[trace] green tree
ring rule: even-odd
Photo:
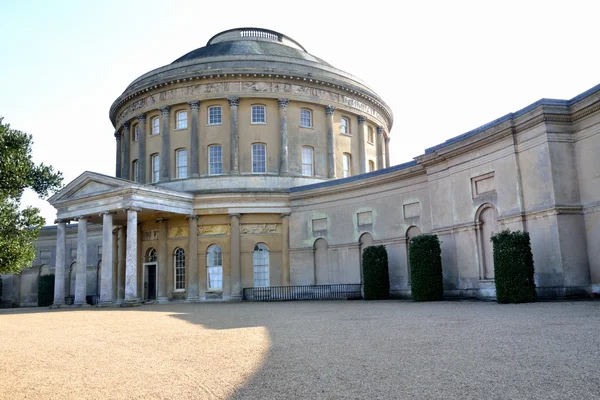
[[[32,136],[17,130],[11,129],[9,124],[4,124],[0,116],[0,273],[17,273],[24,267],[30,264],[35,257],[35,251],[33,243],[38,236],[39,229],[44,225],[44,219],[40,214],[40,210],[34,207],[19,208],[24,190],[28,188],[36,192],[40,198],[44,198],[59,189],[62,184],[62,173],[54,171],[52,167],[41,164],[37,165],[33,162],[31,152]]]

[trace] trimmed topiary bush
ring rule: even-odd
[[[49,306],[53,304],[54,292],[55,274],[50,274],[48,275],[40,275],[38,282],[38,306],[42,307]]]
[[[533,257],[531,249],[529,232],[513,231],[505,230],[490,237],[493,244],[494,273],[497,301],[500,303],[514,303],[533,302],[537,300],[534,278],[534,270]]]
[[[363,261],[364,296],[366,300],[377,300],[389,298],[389,282],[388,259],[386,247],[382,245],[366,247],[362,254]]]
[[[443,280],[442,271],[441,250],[439,238],[435,235],[424,234],[412,238],[409,247],[409,257],[411,276],[411,293],[413,301],[434,301],[441,300],[443,295]]]

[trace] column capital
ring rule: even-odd
[[[136,116],[136,117],[139,123],[144,123],[146,119],[146,115],[147,114],[143,113]]]
[[[129,211],[140,212],[141,210],[141,208],[135,207],[128,207],[123,209],[125,210],[123,211]]]
[[[117,130],[116,132],[115,130],[114,136],[117,141],[119,141],[121,137],[121,133]]]
[[[84,220],[88,221],[90,218],[89,216],[77,216],[79,217],[76,217],[73,219],[77,221]]]
[[[122,124],[122,127],[124,131],[128,131],[130,127],[130,123],[131,122],[127,121]]]
[[[289,213],[281,213],[280,216],[281,218],[288,217],[292,214],[288,212]]]
[[[241,214],[237,213],[231,213],[227,215],[231,218],[235,217],[240,218],[241,216]]]
[[[336,108],[334,106],[328,105],[325,107],[326,113],[326,115],[333,115]]]
[[[198,100],[187,103],[189,104],[192,111],[198,111],[200,106],[200,101],[196,101]]]
[[[288,105],[289,101],[289,99],[287,98],[278,98],[277,101],[278,101],[278,105],[280,109],[286,109]]]
[[[159,223],[168,221],[168,219],[167,218],[159,217],[160,218],[156,218],[155,221],[157,223]]]
[[[362,115],[359,115],[358,118],[358,123],[362,125],[363,124],[366,122],[366,117]]]
[[[66,224],[70,222],[72,220],[68,219],[55,219],[54,222],[56,224],[64,223]]]
[[[379,135],[384,133],[384,129],[383,126],[378,126],[376,130],[377,130],[377,134]]]
[[[114,215],[117,213],[114,211],[106,211],[102,212],[98,214],[99,216],[108,215]]]
[[[197,220],[199,219],[199,215],[192,214],[187,216],[186,215],[186,219],[190,219]]]
[[[386,144],[390,142],[390,140],[389,136],[386,135],[384,138]]]
[[[239,105],[239,97],[231,96],[227,98],[228,102],[230,107],[238,107]]]
[[[169,106],[165,106],[158,109],[160,110],[162,116],[166,116],[165,117],[170,115],[170,111],[171,107]]]

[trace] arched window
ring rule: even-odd
[[[222,290],[223,286],[223,273],[222,250],[220,246],[216,245],[211,245],[207,250],[207,285],[208,289],[215,290]]]
[[[147,250],[146,255],[146,262],[156,262],[157,260],[157,253],[155,249],[153,248],[151,248]]]
[[[375,171],[375,165],[374,161],[370,160],[368,162],[368,172],[372,172]]]
[[[218,125],[222,124],[222,110],[221,106],[210,106],[208,109],[208,125]]]
[[[218,175],[222,174],[222,150],[221,145],[212,145],[208,147],[208,169],[209,175]]]
[[[151,131],[151,135],[158,135],[160,132],[160,118],[158,117],[154,117],[153,119],[152,117],[151,124],[152,127]]]
[[[177,248],[174,253],[174,275],[175,286],[174,291],[185,291],[185,251],[181,248]]]
[[[345,135],[349,135],[350,133],[350,123],[348,118],[344,117],[341,118],[340,129],[340,133]]]
[[[478,210],[479,236],[478,238],[481,257],[481,279],[488,280],[494,280],[493,249],[490,239],[491,235],[498,232],[499,228],[497,220],[498,214],[494,206],[490,204],[485,204]]]
[[[266,145],[261,143],[252,144],[252,173],[266,173]]]
[[[176,177],[182,179],[187,177],[188,166],[187,161],[187,150],[185,149],[177,149],[175,153],[176,157]]]
[[[343,164],[342,173],[343,177],[347,177],[351,176],[351,155],[347,153],[343,153],[343,160],[342,158]]]
[[[307,176],[312,176],[314,175],[313,166],[313,148],[308,146],[303,146],[302,149],[302,175]]]
[[[176,129],[186,129],[188,125],[187,122],[187,111],[180,111],[176,113]]]
[[[151,157],[152,178],[152,183],[155,183],[159,181],[159,177],[160,171],[159,166],[160,168],[160,161],[159,154],[152,154]]]
[[[303,127],[310,128],[313,126],[312,123],[312,111],[307,109],[301,109],[300,114],[300,126]]]
[[[138,160],[133,160],[132,165],[132,172],[131,170],[132,176],[132,180],[136,182],[139,182],[139,169]]]
[[[254,247],[253,258],[254,282],[254,287],[262,287],[269,286],[269,249],[265,244],[259,243]]]
[[[263,105],[252,105],[251,108],[251,123],[256,124],[265,124],[266,122],[266,107]]]

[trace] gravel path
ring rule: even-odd
[[[559,302],[516,305],[500,305],[490,302],[453,301],[437,303],[338,301],[326,302],[251,303],[237,304],[180,304],[145,306],[133,309],[105,309],[67,310],[28,309],[0,310],[0,399],[397,399],[401,398],[428,399],[600,399],[600,301]]]

